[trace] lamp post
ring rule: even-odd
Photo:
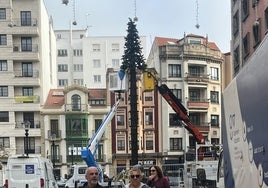
[[[55,144],[56,134],[55,133],[51,135],[52,143],[52,160],[53,168],[55,168]]]
[[[25,153],[27,157],[29,154],[29,132],[30,122],[28,121],[24,121],[26,122],[23,122],[25,130]]]
[[[74,162],[73,164],[73,159],[74,155],[73,157],[74,151],[74,145],[72,143],[71,148],[71,163],[73,166]]]

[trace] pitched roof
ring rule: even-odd
[[[45,103],[44,105],[44,109],[60,109],[61,107],[64,103],[64,98],[63,89],[50,89],[50,90]]]
[[[169,45],[173,43],[176,44],[183,40],[184,40],[184,38],[178,39],[173,38],[159,37],[155,37],[156,42],[158,46],[162,46]],[[210,49],[215,50],[220,50],[216,44],[215,42],[210,42],[208,41],[207,43],[207,38],[202,36],[193,34],[190,34],[184,37],[188,38],[186,37],[200,38],[202,39],[202,43],[203,45],[207,45]]]
[[[92,99],[106,99],[107,94],[106,91],[107,93],[106,89],[90,89],[89,92],[89,98]]]

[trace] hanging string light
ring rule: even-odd
[[[134,0],[134,17],[133,21],[136,22],[138,21],[138,17],[136,15],[136,0]]]
[[[198,30],[200,26],[199,23],[198,19],[199,15],[199,7],[198,0],[196,0],[196,25],[195,26]]]

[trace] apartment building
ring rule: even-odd
[[[191,122],[195,125],[205,138],[207,144],[221,144],[221,108],[220,104],[222,88],[221,87],[222,78],[221,71],[224,58],[223,55],[215,43],[208,41],[207,37],[190,34],[185,36],[181,39],[158,37],[155,38],[147,61],[148,67],[155,68],[161,84],[166,84],[177,98],[181,100],[182,103],[188,111]],[[161,131],[160,141],[162,149],[161,150],[162,164],[169,164],[184,163],[185,155],[190,149],[196,148],[196,142],[194,137],[184,128],[176,117],[175,113],[165,100],[158,93],[158,111],[159,131]]]
[[[11,155],[20,155],[28,153],[31,154],[41,155],[41,148],[45,146],[41,139],[40,110],[45,101],[50,88],[56,87],[56,54],[55,56],[56,45],[54,32],[44,4],[42,0],[2,0],[0,6],[0,81],[0,145],[3,146],[2,153],[5,158]],[[25,134],[28,133],[28,138]]]
[[[63,89],[51,89],[41,113],[42,117],[42,123],[45,127],[42,131],[43,139],[45,146],[42,150],[47,158],[51,159],[55,169],[55,174],[59,177],[64,177],[64,175],[69,173],[70,166],[74,164],[85,164],[81,156],[81,149],[86,148],[89,144],[89,139],[93,137],[100,124],[110,109],[110,105],[107,101],[108,94],[106,89],[89,89],[85,86],[81,86],[77,84],[70,85],[72,86],[67,86]],[[105,134],[100,141],[95,157],[96,161],[105,167],[109,160],[111,164],[111,129],[110,124],[106,128]]]
[[[115,70],[119,70],[121,63],[121,59],[124,52],[124,48],[125,40],[124,36],[98,36],[100,37],[88,36],[86,35],[87,31],[85,30],[71,30],[57,30],[55,31],[57,38],[57,46],[58,86],[59,88],[63,88],[65,86],[69,86],[75,83],[81,85],[85,86],[91,89],[103,89],[107,88],[106,76],[106,72],[109,68],[113,68]],[[147,55],[146,54],[146,37],[142,36],[140,38],[143,49],[143,54]]]
[[[257,48],[267,33],[268,29],[268,1],[264,0],[244,0],[240,1],[236,0],[231,0],[231,5],[232,27],[232,32],[231,39],[232,37],[231,50],[233,66],[233,76],[237,75],[237,74]]]

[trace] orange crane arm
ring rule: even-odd
[[[196,140],[198,144],[204,144],[204,138],[200,131],[191,123],[188,114],[187,116],[187,111],[185,107],[181,104],[181,102],[172,92],[168,87],[167,85],[163,84],[159,86],[157,84],[156,86],[158,90],[163,97],[168,103],[176,113],[178,115],[179,119],[183,121],[184,125],[185,128],[193,135]]]

